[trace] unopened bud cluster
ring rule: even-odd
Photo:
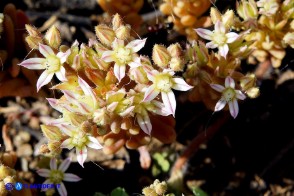
[[[163,0],[159,8],[162,13],[167,16],[167,21],[173,23],[174,25],[174,29],[181,34],[186,35],[188,39],[188,40],[192,41],[196,39],[198,37],[195,31],[194,32],[194,28],[201,27],[206,27],[210,25],[211,23],[210,18],[202,15],[204,13],[208,10],[211,4],[212,3],[208,0],[195,0],[191,1],[183,0]]]
[[[246,41],[253,42],[252,48],[255,50],[252,53],[249,58],[249,63],[262,62],[269,60],[274,68],[278,68],[286,54],[285,48],[289,47],[294,48],[294,0],[277,1],[279,0],[260,0],[256,2],[253,0],[241,0],[237,5],[237,12],[240,18],[236,17],[234,18],[235,22],[234,21],[233,27],[237,30],[245,30],[250,28],[250,30],[245,37]]]
[[[160,182],[157,178],[150,186],[143,188],[142,193],[145,196],[171,196],[174,194],[168,194],[166,193],[168,189],[168,186],[166,182],[164,181]]]

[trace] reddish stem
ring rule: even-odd
[[[226,114],[219,119],[205,131],[199,133],[191,142],[186,148],[180,156],[179,156],[174,165],[171,174],[175,173],[183,168],[184,166],[193,155],[194,154],[198,151],[200,145],[205,142],[212,138],[215,135],[222,125],[224,125],[227,121],[229,116]]]

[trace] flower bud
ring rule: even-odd
[[[294,32],[290,32],[286,33],[286,34],[283,38],[283,44],[287,46],[288,45],[290,45],[291,48],[294,48]]]
[[[14,176],[7,176],[7,177],[3,179],[3,181],[5,184],[9,183],[13,183],[13,185],[16,181]]]
[[[156,192],[154,191],[155,190],[149,187],[145,187],[144,189],[143,187],[142,193],[143,195],[148,196],[158,196]]]
[[[61,41],[61,36],[59,30],[56,28],[57,27],[53,25],[46,33],[44,37],[47,44],[51,47],[55,49],[58,49],[59,45],[60,47]]]
[[[256,19],[258,16],[258,12],[256,4],[254,0],[250,0],[248,1],[242,0],[241,2],[237,3],[237,12],[239,16],[245,20],[254,19]]]
[[[214,25],[218,20],[221,21],[222,17],[221,19],[221,14],[216,8],[212,7],[211,8],[210,12],[211,20],[213,23]]]
[[[247,94],[249,98],[255,98],[259,96],[260,92],[259,88],[255,87],[253,87],[249,89],[246,91],[246,95]]]
[[[61,153],[62,150],[60,146],[61,146],[61,142],[57,141],[50,141],[48,144],[48,148],[52,154],[53,156]]]
[[[172,57],[180,57],[183,53],[183,51],[181,47],[177,42],[176,44],[174,44],[170,45],[167,49],[171,56]]]
[[[2,180],[8,176],[12,176],[16,175],[16,171],[15,170],[1,164],[0,167],[0,180]]]
[[[247,75],[241,78],[240,81],[240,85],[243,91],[245,91],[255,86],[256,80],[256,78],[254,74],[247,74]]]
[[[40,154],[45,154],[50,153],[50,151],[47,144],[44,144],[40,146],[39,151]]]
[[[152,60],[153,60],[155,64],[162,68],[167,68],[169,62],[171,58],[171,57],[167,49],[167,48],[162,45],[155,44],[153,48],[152,56]]]
[[[62,138],[62,133],[58,127],[47,125],[41,125],[41,129],[46,138],[48,138],[50,140],[60,141]]]
[[[172,70],[175,71],[183,71],[184,65],[184,63],[182,59],[177,57],[173,57],[171,60],[169,65]]]
[[[149,81],[147,77],[147,75],[143,67],[141,65],[140,67],[136,67],[129,70],[129,77],[133,80],[137,82],[135,83],[143,84],[147,84]]]
[[[231,28],[232,24],[233,26],[235,16],[233,10],[227,10],[223,16],[222,17],[222,22],[227,29]]]
[[[120,15],[118,14],[116,14],[113,16],[112,23],[113,30],[117,30],[122,24],[123,26],[123,21]]]
[[[83,131],[85,133],[91,133],[93,129],[93,124],[92,123],[88,121],[84,121],[80,126],[81,131]]]
[[[31,36],[27,36],[25,39],[25,40],[30,48],[33,49],[37,49],[39,47],[39,43],[42,43],[42,39],[41,37]]]
[[[125,40],[130,38],[130,32],[131,28],[130,25],[122,25],[117,29],[115,31],[116,36],[118,39]]]
[[[167,190],[167,183],[166,182],[162,182],[156,185],[155,186],[155,192],[159,195],[164,195]]]
[[[108,46],[110,46],[114,40],[115,38],[115,33],[112,29],[105,25],[97,25],[95,28],[96,35],[97,37],[100,41],[102,43]]]
[[[108,113],[107,112],[106,108],[101,108],[103,109],[99,109],[95,111],[93,115],[93,119],[94,123],[95,123],[99,126],[104,126],[110,123],[110,118]]]
[[[30,36],[37,37],[41,37],[41,33],[37,30],[37,28],[32,26],[28,24],[26,24],[25,27],[29,35]]]

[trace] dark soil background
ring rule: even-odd
[[[288,71],[293,71],[293,50],[289,50],[279,72],[273,71],[268,79],[262,79],[258,81],[260,88],[260,96],[252,100],[248,99],[240,105],[240,113],[234,121],[231,117],[207,143],[207,148],[201,149],[190,159],[185,171],[185,180],[202,180],[206,182],[200,187],[210,195],[263,195],[273,187],[283,187],[290,186],[288,194],[294,195],[294,114],[294,80],[290,79],[277,86],[276,80]],[[155,179],[152,175],[150,170],[141,169],[139,161],[139,152],[132,150],[128,150],[130,158],[122,170],[104,168],[103,170],[91,162],[87,162],[84,169],[77,164],[72,164],[68,171],[79,175],[83,180],[78,183],[64,183],[70,195],[92,195],[97,191],[107,193],[119,186],[125,188],[130,195],[141,194],[142,188]],[[16,0],[12,1],[0,0],[0,10],[3,10],[4,4],[13,2],[17,8],[23,9],[32,20],[35,26],[39,27],[54,13],[60,11],[60,5],[67,6],[66,14],[78,17],[83,22],[79,24],[74,20],[68,20],[64,17],[59,17],[61,22],[76,27],[77,31],[68,42],[77,39],[82,42],[88,41],[83,30],[79,30],[82,27],[92,32],[96,23],[90,20],[90,16],[101,14],[102,10],[94,1],[68,1],[68,4],[61,4],[66,1],[42,0]],[[206,110],[202,103],[178,102],[176,117],[178,136],[177,141],[181,144],[186,145],[199,133],[209,127],[219,118],[227,112],[212,113]],[[167,35],[171,28],[165,26],[155,32],[150,32],[142,37],[148,37],[146,48],[141,53],[150,54],[153,43],[168,43]],[[222,1],[215,4],[221,10],[234,5],[234,1]],[[140,14],[143,14],[154,11],[151,3],[147,0]],[[36,182],[41,184],[44,179],[36,176]],[[168,180],[168,174],[163,174],[160,180]],[[175,41],[183,41],[183,37],[178,37]],[[10,99],[0,99],[2,104]],[[168,148],[168,144],[161,148]],[[263,181],[265,186],[260,185]],[[260,177],[259,181],[256,176]],[[152,149],[155,151],[160,149]]]

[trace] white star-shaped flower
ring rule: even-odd
[[[239,36],[237,33],[231,32],[227,33],[225,27],[221,21],[217,21],[215,24],[214,29],[214,31],[212,31],[205,29],[201,28],[195,29],[199,36],[207,40],[212,40],[206,44],[206,47],[214,49],[214,48],[218,48],[219,50],[219,54],[225,58],[226,58],[227,55],[229,50],[228,43],[231,43],[235,41]]]
[[[49,83],[55,74],[60,81],[66,81],[65,73],[65,69],[62,65],[66,62],[67,58],[70,54],[71,53],[70,49],[65,52],[66,53],[60,52],[59,51],[56,55],[53,50],[48,46],[40,43],[39,45],[39,49],[40,53],[46,58],[31,58],[26,60],[19,64],[19,65],[27,68],[30,69],[36,70],[41,69],[45,69],[45,70],[40,76],[37,82],[37,92],[43,86]]]
[[[114,73],[116,77],[120,82],[125,75],[126,65],[128,65],[131,67],[136,67],[140,65],[140,59],[137,53],[145,44],[146,40],[146,38],[141,40],[134,40],[130,42],[125,46],[124,41],[116,38],[113,42],[112,45],[112,50],[103,52],[102,56],[102,60],[106,62],[115,62],[114,67]]]
[[[68,168],[71,162],[71,161],[69,158],[64,160],[59,166],[57,169],[57,162],[55,158],[52,158],[50,161],[50,170],[48,169],[41,169],[37,170],[38,175],[39,175],[48,179],[43,182],[43,184],[53,184],[55,185],[60,184],[60,187],[57,188],[58,192],[61,196],[67,196],[67,191],[63,182],[61,181],[73,182],[77,182],[81,180],[82,179],[78,176],[74,174],[70,173],[65,173],[65,172]],[[45,190],[47,189],[42,189]]]
[[[228,75],[225,80],[225,87],[221,85],[217,84],[211,84],[210,86],[215,90],[223,94],[221,98],[217,103],[215,107],[215,111],[219,111],[223,109],[227,103],[229,106],[230,113],[234,119],[235,118],[236,118],[238,114],[239,110],[238,102],[237,99],[243,100],[247,97],[239,90],[235,90],[235,84],[234,80],[230,77]]]

